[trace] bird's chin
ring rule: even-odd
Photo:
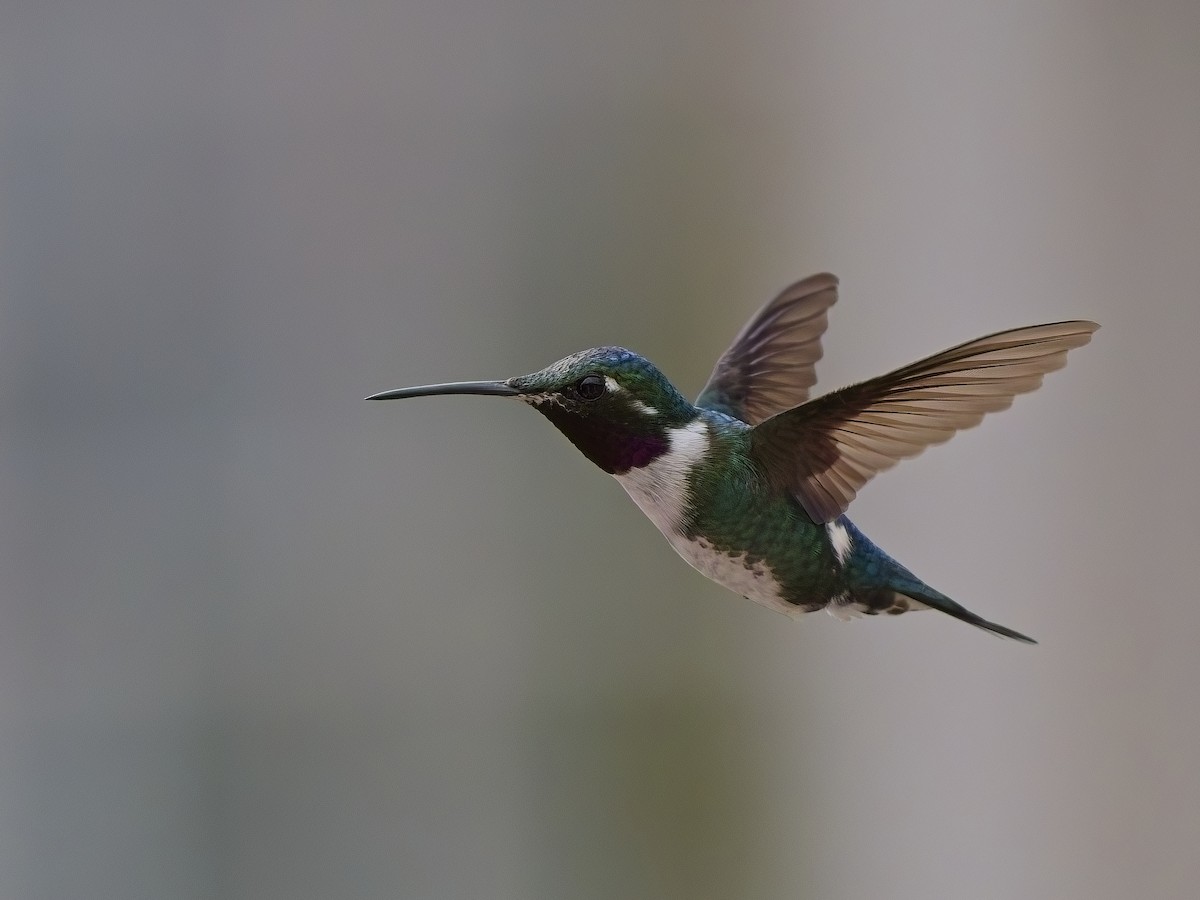
[[[551,392],[543,392],[545,393],[521,394],[516,398],[544,413],[553,408],[566,409],[566,406],[561,395]]]

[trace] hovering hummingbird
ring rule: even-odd
[[[1099,326],[1091,321],[1068,321],[1008,330],[970,341],[887,374],[808,400],[829,309],[837,300],[837,277],[820,273],[789,286],[750,320],[718,362],[695,403],[690,403],[652,363],[626,348],[602,347],[580,351],[531,374],[500,381],[445,383],[386,391],[367,398],[375,401],[452,393],[515,397],[540,411],[591,461],[615,478],[685,560],[704,575],[744,597],[794,617],[824,608],[839,618],[933,608],[998,635],[1033,644],[1033,639],[977,615],[923,582],[870,541],[844,514],[857,491],[879,472],[980,422],[985,414],[1009,407],[1016,395],[1037,389],[1044,375],[1065,365],[1067,351],[1088,343]]]

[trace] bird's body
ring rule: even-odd
[[[705,576],[745,598],[792,617],[824,609],[841,619],[884,613],[895,614],[936,605],[953,616],[1020,640],[1023,635],[984,621],[928,586],[871,542],[844,514],[826,524],[816,524],[792,495],[775,489],[754,463],[747,424],[722,413],[698,407],[691,421],[667,433],[668,450],[646,464],[613,476],[682,558]]]
[[[848,569],[853,549],[852,526],[845,517],[827,525],[814,524],[792,498],[771,489],[756,472],[746,455],[744,424],[705,410],[671,439],[672,450],[647,465],[614,477],[675,549],[692,566],[711,579],[746,598],[792,616],[822,608],[849,592]]]
[[[615,347],[594,348],[569,356],[536,373],[503,381],[422,386],[374,395],[377,400],[453,392],[516,396],[538,409],[599,467],[614,476],[675,549],[695,569],[738,594],[789,616],[824,609],[840,617],[935,608],[991,632],[1029,642],[1026,636],[978,617],[920,580],[867,539],[843,513],[857,491],[875,473],[978,422],[985,413],[1009,406],[1014,395],[1036,388],[1044,374],[1063,365],[1067,350],[1085,344],[1098,326],[1089,322],[1064,322],[1004,332],[964,344],[884,376],[807,401],[829,306],[836,300],[836,278],[822,274],[794,284],[759,311],[720,360],[696,403],[689,403],[652,364],[631,351]]]

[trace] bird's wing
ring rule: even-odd
[[[717,362],[708,382],[698,397],[696,405],[724,413],[754,425],[781,411],[797,406],[808,399],[808,390],[816,381],[814,364],[822,355],[820,340],[827,326],[827,310],[836,301],[838,279],[833,275],[825,273],[809,277],[790,286],[762,308],[745,326],[729,348]]]
[[[814,522],[829,522],[845,511],[858,490],[877,473],[980,422],[985,414],[1007,408],[1016,395],[1037,389],[1045,374],[1065,365],[1067,351],[1088,343],[1099,325],[1088,321],[1069,321],[1005,331],[965,343],[882,376],[831,393],[765,420],[751,431],[751,455],[776,486],[795,495]]]

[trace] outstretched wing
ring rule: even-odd
[[[958,431],[978,424],[985,414],[1007,408],[1016,395],[1037,389],[1045,374],[1065,365],[1067,351],[1088,343],[1099,325],[1088,321],[1070,321],[1005,331],[965,343],[880,377],[829,394],[765,420],[751,431],[751,454],[778,487],[793,492],[814,522],[829,522],[845,511],[858,490],[874,475],[932,445],[946,441]]]
[[[808,390],[816,381],[814,364],[822,355],[820,339],[827,326],[826,310],[836,301],[838,278],[823,272],[789,286],[753,317],[718,361],[706,385],[696,401],[696,405],[728,414],[753,425],[777,413],[799,405],[808,399]]]

